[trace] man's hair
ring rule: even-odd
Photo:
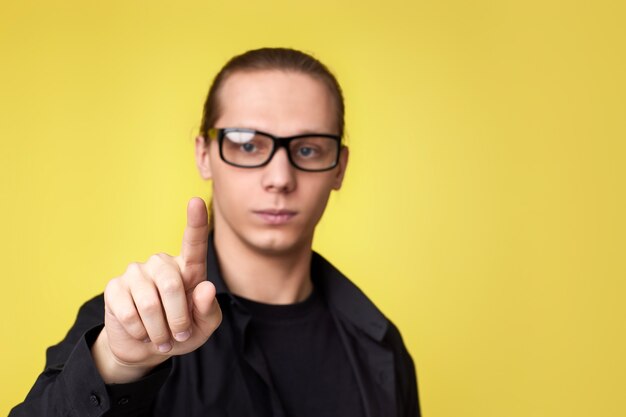
[[[233,74],[237,72],[244,72],[270,70],[292,71],[307,75],[322,82],[327,88],[335,104],[336,110],[337,132],[342,138],[344,133],[344,119],[345,107],[341,88],[335,77],[325,65],[311,55],[294,49],[284,48],[262,48],[248,51],[229,60],[216,76],[210,88],[204,105],[202,121],[199,134],[208,140],[208,129],[213,128],[215,123],[220,116],[220,91],[225,81]]]

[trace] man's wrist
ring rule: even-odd
[[[95,366],[106,385],[107,384],[121,384],[134,382],[140,379],[150,372],[154,368],[149,366],[132,365],[124,364],[117,360],[110,348],[105,327],[103,328],[98,337],[92,346],[91,351]]]

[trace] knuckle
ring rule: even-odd
[[[152,254],[148,259],[147,264],[154,265],[158,265],[162,263],[163,261],[162,257],[158,254]]]
[[[125,309],[116,313],[116,315],[118,319],[125,327],[135,325],[139,318],[135,310],[127,309]]]
[[[149,315],[160,314],[162,310],[161,301],[152,297],[147,297],[135,300],[138,309],[144,314]]]
[[[149,256],[148,261],[145,263],[152,268],[158,268],[162,266],[163,265],[171,263],[171,261],[172,257],[169,255],[165,253],[161,252]]]
[[[121,278],[114,278],[107,283],[104,290],[104,298],[105,306],[112,305],[116,305],[120,297],[123,293],[124,287],[121,281]]]
[[[180,317],[175,317],[168,320],[169,325],[170,327],[173,331],[180,330],[186,330],[189,326],[189,321],[186,316],[182,316]]]
[[[161,292],[169,295],[178,293],[185,290],[181,280],[174,277],[164,277],[160,279],[158,285]]]
[[[106,299],[107,295],[115,292],[118,290],[120,284],[119,282],[119,278],[113,278],[106,284],[104,292],[105,293],[105,297]]]
[[[137,276],[141,274],[141,267],[139,263],[135,262],[133,262],[128,265],[124,275],[129,276]]]
[[[192,268],[196,267],[196,268],[202,265],[202,263],[197,260],[185,257],[185,258],[182,259],[183,263],[183,265],[186,269],[188,268]]]
[[[143,329],[133,328],[129,328],[131,329],[126,329],[129,335],[133,338],[138,341],[142,341],[142,342],[149,338],[149,337],[146,331],[142,328]]]
[[[203,276],[202,274],[206,272],[204,268],[204,265],[196,263],[192,263],[185,261],[183,266],[185,272],[194,276]]]
[[[161,261],[167,262],[171,260],[172,258],[173,257],[168,254],[163,252],[159,252],[158,254],[157,252],[154,256],[158,257]]]
[[[150,334],[150,338],[154,343],[159,344],[166,342],[170,340],[170,337],[169,332],[164,331],[164,329],[158,329],[154,331]]]

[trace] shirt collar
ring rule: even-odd
[[[377,341],[382,341],[388,329],[388,321],[382,313],[357,286],[344,275],[328,261],[315,251],[312,258],[312,271],[311,275],[325,297],[330,307],[343,317]]]
[[[328,261],[317,253],[313,251],[311,270],[311,275],[315,285],[319,288],[321,294],[325,298],[332,313],[341,315],[345,319],[363,331],[375,340],[382,341],[388,329],[388,321],[382,313],[367,297],[363,292]],[[215,285],[217,298],[227,298],[230,303],[236,303],[235,298],[230,292],[224,281],[220,271],[214,244],[213,233],[211,233],[208,240],[207,261],[207,279]]]
[[[212,231],[209,236],[208,242],[207,255],[207,279],[213,283],[216,289],[216,295],[226,295],[230,298],[233,298],[224,281],[222,277],[218,262],[214,244],[214,236]]]

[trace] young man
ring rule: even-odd
[[[131,264],[123,275],[110,281],[104,293],[84,305],[65,340],[48,351],[46,368],[24,402],[13,410],[11,415],[142,416],[419,416],[419,408],[414,366],[397,330],[353,284],[312,249],[314,230],[322,215],[331,191],[340,189],[348,161],[348,149],[342,145],[344,108],[341,90],[334,77],[318,60],[295,50],[267,48],[248,52],[232,59],[217,76],[207,98],[201,131],[196,141],[196,159],[200,175],[213,183],[212,217],[209,221],[205,203],[196,197],[189,202],[181,255],[174,257],[164,254],[153,255],[145,264]]]

